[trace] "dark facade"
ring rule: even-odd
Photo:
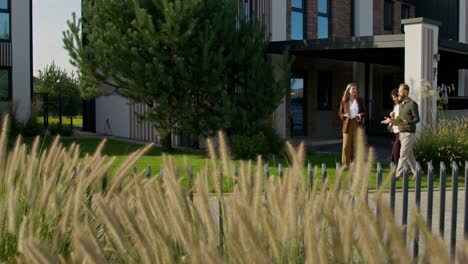
[[[440,39],[446,39],[459,40],[459,0],[416,0],[416,16],[429,18],[437,21],[442,22],[439,33],[440,35]]]

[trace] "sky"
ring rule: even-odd
[[[34,75],[37,76],[37,72],[54,61],[56,65],[64,69],[69,72],[73,70],[73,66],[69,64],[69,55],[63,47],[62,32],[67,29],[67,25],[66,21],[72,19],[72,13],[75,12],[78,18],[81,12],[81,0],[33,0],[33,25]]]

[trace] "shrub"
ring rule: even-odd
[[[464,161],[468,160],[468,118],[459,118],[461,119],[451,120],[441,119],[438,124],[437,128],[427,128],[423,130],[416,140],[414,148],[415,155],[418,161],[423,162],[427,162],[432,161],[437,166],[442,161],[448,165],[455,161],[456,161],[460,167]]]
[[[264,136],[267,142],[269,147],[269,151],[268,154],[278,154],[283,152],[285,148],[285,141],[272,126],[268,125],[266,125],[262,130]]]
[[[52,135],[71,136],[73,135],[73,128],[70,126],[72,125],[64,125],[63,123],[61,127],[60,124],[50,124],[48,129],[50,134]]]
[[[246,159],[254,159],[258,155],[263,154],[268,148],[265,137],[261,134],[252,136],[244,135],[235,135],[231,136],[231,148],[232,154],[235,158]]]
[[[31,117],[25,124],[20,124],[20,134],[24,137],[32,137],[36,136],[41,135],[44,131],[43,125],[38,123],[35,117]]]
[[[37,123],[37,119],[38,113],[40,106],[35,101],[31,107],[31,111],[29,119],[25,122],[21,122],[16,119],[17,110],[17,106],[14,102],[9,105],[11,115],[9,115],[10,125],[9,133],[8,137],[11,139],[16,137],[21,134],[24,137],[33,137],[39,135],[41,135],[44,131],[42,124]],[[2,114],[3,118],[8,114]]]
[[[281,153],[284,149],[284,141],[278,134],[271,126],[262,127],[259,133],[254,135],[233,135],[230,142],[232,154],[235,158],[246,159],[255,159],[257,155],[262,155],[263,157],[267,157],[271,154],[277,154]]]

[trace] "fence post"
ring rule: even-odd
[[[279,176],[280,178],[280,182],[282,182],[284,173],[283,170],[283,166],[280,162],[278,165]]]
[[[149,179],[151,178],[151,166],[148,166],[146,172],[146,178]]]
[[[178,166],[175,166],[175,174],[177,180],[179,177],[179,170]]]
[[[136,166],[134,166],[132,172],[132,177],[135,177],[137,173],[137,169]]]
[[[189,199],[193,202],[194,197],[193,186],[193,167],[191,166],[190,165],[188,174],[189,180],[189,190],[190,188],[189,195]]]
[[[382,166],[380,162],[377,162],[377,185],[376,187],[377,189],[381,187],[382,183],[383,173]]]
[[[427,226],[430,231],[432,231],[432,227],[433,203],[433,194],[434,190],[433,188],[434,180],[434,176],[435,172],[432,161],[428,162],[428,177],[427,182],[428,180],[427,187],[428,185],[427,212]]]
[[[341,168],[341,164],[338,162],[336,162],[335,168],[336,172],[335,173],[336,177],[335,175],[335,180],[336,180],[340,181],[338,183],[338,189],[341,189],[341,182],[342,178],[341,176],[343,175],[339,175]],[[339,180],[338,177],[338,176],[340,176]]]
[[[236,186],[238,183],[238,177],[239,173],[238,170],[238,166],[236,163],[234,166],[234,185]]]
[[[446,175],[447,173],[445,163],[441,161],[440,164],[440,204],[439,225],[439,232],[442,237],[444,237],[444,233],[445,213],[446,188]]]
[[[322,174],[322,188],[323,186],[324,185],[327,178],[327,168],[325,163],[323,163],[321,164]]]
[[[266,177],[267,181],[269,178],[269,165],[270,164],[266,163],[264,165],[264,173]]]
[[[402,210],[402,220],[404,239],[404,240],[406,244],[407,236],[407,229],[408,209],[408,198],[409,178],[409,171],[407,166],[405,163],[404,167],[403,176],[403,191]]]
[[[390,190],[390,206],[392,214],[395,215],[395,206],[396,188],[396,179],[395,175],[396,171],[395,172],[396,167],[394,163],[392,162],[390,166],[391,167],[392,175]]]
[[[377,184],[376,188],[377,190],[381,187],[382,181],[382,167],[380,162],[377,162]],[[380,221],[381,212],[380,203],[379,199],[376,203],[376,217],[378,224]]]
[[[312,164],[309,162],[307,166],[308,183],[308,195],[310,199],[310,197],[313,185],[313,171]]]
[[[107,184],[108,186],[107,179],[107,174],[104,174],[103,178],[102,179],[102,190],[100,190],[104,193],[107,189]]]
[[[456,237],[457,217],[458,195],[458,175],[459,169],[457,164],[455,160],[452,163],[452,206],[451,227],[451,236],[450,240],[451,250],[451,255],[453,259],[455,257],[456,249]]]
[[[464,199],[465,201],[464,206],[465,204],[464,213],[464,236],[465,240],[468,239],[468,198],[468,161],[465,161],[465,171],[464,175],[465,183],[464,181],[465,187],[465,195]]]
[[[219,212],[219,217],[220,237],[220,248],[223,253],[224,250],[224,231],[223,214],[224,216],[222,200],[223,194],[223,176],[222,167],[220,164],[219,169],[219,180],[220,196],[218,200]]]
[[[62,111],[63,113],[62,106],[62,97],[60,94],[59,99],[59,121],[60,129],[62,129]]]
[[[420,213],[421,197],[421,185],[422,169],[418,161],[416,164],[416,170],[415,181],[416,179],[415,185],[416,183],[415,201],[418,214]],[[419,254],[419,230],[417,226],[415,228],[415,235],[413,243],[413,257],[416,258]]]

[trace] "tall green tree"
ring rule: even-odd
[[[81,102],[80,91],[77,77],[73,73],[69,73],[57,66],[53,61],[50,65],[46,65],[44,69],[39,71],[39,82],[35,90],[36,93],[47,93],[48,97],[48,108],[51,115],[59,115],[61,114],[71,116],[79,114],[81,110]]]
[[[266,52],[268,44],[264,28],[257,18],[246,19],[239,0],[83,0],[82,10],[85,20],[72,20],[69,24],[69,29],[64,34],[64,44],[70,55],[72,64],[78,67],[81,93],[86,97],[93,97],[102,93],[98,84],[107,83],[118,89],[130,99],[132,103],[145,103],[150,107],[144,118],[152,122],[161,134],[169,135],[173,132],[185,131],[196,137],[212,135],[217,129],[222,129],[231,134],[240,133],[253,133],[260,121],[267,118],[275,109],[284,96],[289,85],[289,60],[286,55],[279,78],[275,78],[275,70],[270,57]]]

